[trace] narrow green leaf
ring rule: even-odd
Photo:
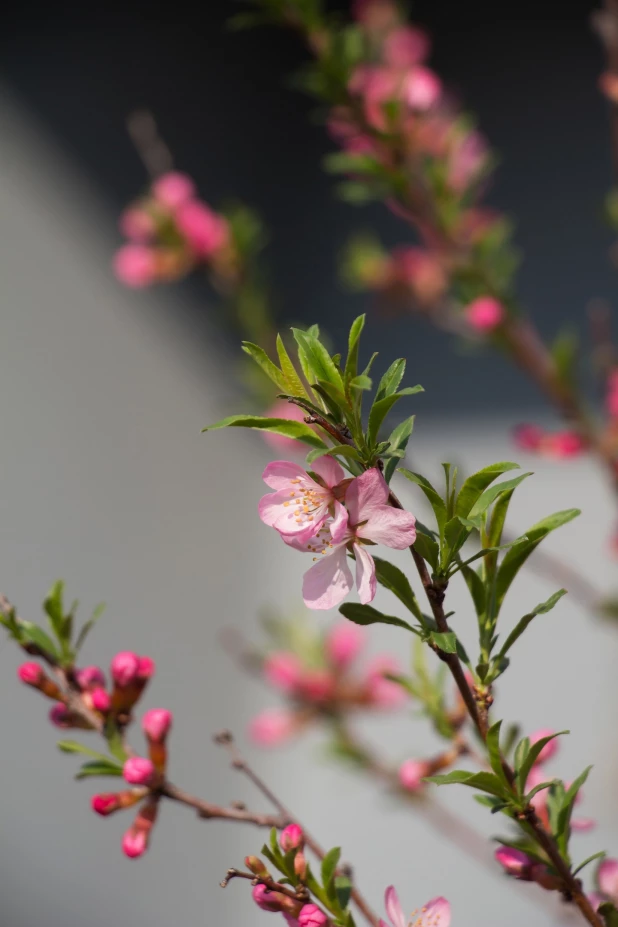
[[[406,448],[414,426],[415,416],[410,416],[398,425],[393,431],[389,437],[388,441],[392,451],[400,451],[405,453]],[[387,461],[384,470],[384,476],[387,483],[389,484],[397,466],[397,459],[393,457]]]
[[[549,612],[556,604],[567,592],[564,588],[555,593],[545,602],[537,606],[528,614],[522,617],[510,633],[500,651],[500,656],[504,656],[526,629],[531,622],[537,615]]]
[[[59,641],[64,642],[65,638],[65,620],[63,603],[64,581],[58,580],[53,585],[43,603],[44,609],[48,617],[50,626]]]
[[[546,736],[541,738],[533,744],[531,746],[529,751],[518,770],[518,780],[519,790],[523,795],[525,788],[525,784],[529,774],[538,758],[543,748],[551,741],[557,737],[562,735],[566,735],[571,732],[567,730],[563,730]]]
[[[445,653],[457,653],[457,638],[455,633],[451,631],[447,632],[442,632],[432,631],[430,634],[430,639],[439,649]]]
[[[558,816],[558,821],[557,834],[566,836],[565,847],[568,840],[568,836],[573,808],[579,791],[586,781],[593,767],[590,765],[574,780],[565,793],[563,804]]]
[[[357,624],[365,626],[375,624],[387,624],[403,628],[414,633],[418,633],[412,626],[403,620],[396,617],[384,615],[380,612],[371,606],[347,602],[339,607],[339,611],[348,619]]]
[[[367,434],[367,440],[370,446],[374,445],[377,439],[379,431],[383,421],[394,404],[400,399],[406,396],[412,395],[423,391],[423,387],[418,385],[394,393],[374,402],[369,414]]]
[[[308,368],[312,375],[308,377],[310,382],[322,380],[332,384],[343,392],[343,384],[341,375],[328,352],[317,337],[293,327],[292,332],[301,352],[305,357]]]
[[[91,617],[82,627],[75,642],[75,652],[78,653],[85,641],[88,635],[96,623],[104,612],[106,607],[105,603],[101,603],[96,606]]]
[[[417,520],[416,525],[416,539],[414,543],[414,548],[430,565],[434,572],[438,569],[439,553],[439,545],[433,536],[429,533],[429,529],[424,529]]]
[[[513,469],[519,469],[519,465],[511,462],[499,462],[482,469],[465,480],[457,497],[455,512],[463,517],[467,517],[484,490],[499,476],[503,473]]]
[[[113,756],[122,763],[126,762],[127,756],[126,751],[124,746],[122,734],[112,719],[109,719],[106,725],[105,735],[109,749]]]
[[[89,756],[96,759],[101,762],[112,763],[114,762],[110,758],[103,754],[79,743],[75,741],[67,740],[57,742],[58,749],[67,754],[81,754]]]
[[[436,490],[426,478],[419,474],[404,468],[399,468],[398,472],[402,473],[407,479],[419,486],[426,496],[431,505],[435,515],[440,535],[443,535],[444,530],[447,519],[447,514],[446,505]]]
[[[276,346],[282,373],[284,377],[286,385],[283,392],[302,398],[307,396],[305,388],[289,355],[287,351],[281,335],[277,334]]]
[[[391,591],[419,621],[423,622],[422,612],[407,577],[400,569],[390,562],[378,557],[374,557],[377,579],[380,584]]]
[[[405,372],[406,362],[403,357],[394,361],[381,379],[376,393],[375,400],[377,402],[393,394],[397,391]]]
[[[505,799],[509,797],[508,791],[504,787],[498,778],[494,774],[487,772],[482,772],[472,773],[468,771],[460,770],[455,770],[447,774],[428,777],[424,780],[438,785],[461,784],[477,789],[480,791]]]
[[[321,864],[321,872],[323,887],[328,892],[330,884],[333,879],[341,854],[341,850],[339,847],[335,847],[326,853]]]
[[[514,490],[525,479],[533,473],[527,472],[519,476],[490,487],[483,492],[476,501],[468,514],[469,519],[473,519],[479,515],[484,514],[492,503],[500,496],[504,493]]]
[[[501,543],[504,526],[509,506],[515,489],[506,492],[502,492],[496,500],[491,515],[487,532],[487,542],[490,547],[497,547]]]
[[[242,341],[242,350],[249,355],[253,359],[280,391],[284,392],[288,391],[289,387],[288,381],[281,370],[272,361],[261,347],[248,341]]]
[[[525,795],[525,799],[526,803],[529,803],[535,795],[539,792],[549,788],[556,784],[559,780],[553,779],[540,783],[533,788]]]
[[[339,875],[335,877],[334,885],[338,903],[341,909],[345,911],[349,904],[352,890],[352,884],[349,878],[343,875]]]
[[[18,623],[20,639],[21,642],[34,644],[41,652],[49,654],[57,659],[59,658],[59,654],[55,644],[43,629],[28,620],[19,619]]]
[[[83,764],[79,770],[75,775],[75,779],[79,780],[90,777],[97,776],[110,776],[121,777],[123,774],[122,767],[115,765],[109,761],[94,761]]]
[[[487,734],[486,744],[491,767],[498,778],[506,785],[508,784],[505,775],[502,764],[502,756],[500,746],[500,733],[502,721],[499,721],[491,726]]]
[[[572,871],[573,875],[577,875],[586,866],[590,863],[597,859],[602,859],[607,855],[605,851],[600,851],[588,857],[582,862],[575,867]]]
[[[203,428],[203,432],[229,427],[241,427],[267,431],[297,439],[316,448],[325,448],[326,445],[311,427],[303,422],[293,421],[285,419],[263,417],[248,415],[235,415],[226,418],[214,424]]]
[[[520,770],[523,765],[530,750],[531,744],[529,737],[525,737],[520,740],[515,749],[514,758],[514,770],[517,776]],[[525,785],[525,781],[519,791],[523,792]]]
[[[459,568],[467,585],[472,598],[477,616],[480,617],[484,615],[486,604],[486,592],[484,583],[480,576],[470,567],[463,564]]]
[[[350,329],[348,344],[348,353],[345,368],[345,379],[349,380],[356,377],[358,369],[358,361],[360,337],[365,324],[365,315],[363,314],[355,319]]]

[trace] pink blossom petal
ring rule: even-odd
[[[345,536],[348,529],[348,513],[345,507],[338,502],[335,502],[335,516],[330,525],[330,529],[333,542],[337,544],[341,542]]]
[[[413,544],[416,538],[415,518],[411,513],[384,505],[371,510],[365,524],[357,530],[359,536],[395,549],[403,550]]]
[[[443,897],[438,897],[426,903],[423,907],[423,922],[432,927],[449,927],[451,920],[451,910],[450,903]]]
[[[594,819],[588,818],[580,818],[576,819],[572,819],[571,824],[571,829],[576,832],[587,832],[595,828],[597,823]]]
[[[365,547],[358,544],[354,544],[354,551],[356,558],[356,583],[359,594],[360,600],[362,604],[369,604],[375,596],[377,583],[376,578],[375,562]]]
[[[389,494],[388,486],[379,470],[372,468],[353,480],[346,493],[346,504],[350,517],[350,523],[354,525],[367,520],[371,511],[376,508],[385,504]]]
[[[399,898],[394,886],[390,886],[386,889],[385,896],[385,908],[388,916],[392,923],[393,927],[407,927],[407,920],[402,909]]]
[[[344,471],[340,464],[332,457],[326,455],[315,460],[311,465],[311,469],[322,478],[327,486],[331,488],[341,482],[345,477]]]
[[[321,527],[328,514],[327,506],[323,506],[322,511],[317,510],[313,520],[309,525],[305,519],[299,525],[296,513],[297,507],[290,498],[290,493],[287,489],[267,494],[261,498],[258,507],[259,517],[267,525],[274,528],[283,534],[290,536],[297,536],[304,541],[309,541]]]
[[[305,573],[303,583],[303,599],[308,608],[323,610],[329,609],[339,605],[350,591],[353,585],[352,574],[347,562],[347,555],[345,547],[334,550],[332,554],[323,555],[319,561]]]
[[[298,464],[285,460],[277,460],[268,464],[264,470],[262,477],[267,486],[274,490],[278,490],[288,488],[291,481],[295,479],[300,479],[314,483],[304,468]]]
[[[613,899],[618,899],[618,859],[604,859],[601,863],[598,869],[597,878],[599,889],[606,895]]]

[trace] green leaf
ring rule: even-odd
[[[590,772],[593,768],[591,764],[576,778],[566,791],[563,803],[558,816],[558,823],[557,832],[559,836],[566,835],[566,840],[564,845],[566,850],[566,843],[568,839],[571,818],[574,805],[579,791],[586,781]]]
[[[529,737],[524,737],[519,742],[516,747],[514,755],[514,770],[517,776],[530,750],[531,744]]]
[[[500,657],[504,656],[526,629],[531,622],[537,615],[549,612],[556,604],[567,592],[564,588],[555,593],[545,602],[538,605],[528,614],[522,617],[510,633],[500,651]]]
[[[333,456],[338,455],[355,460],[360,460],[360,456],[356,448],[350,445],[337,445],[332,447],[320,449],[316,448],[308,453],[306,459],[308,465],[312,463],[316,460],[324,456]]]
[[[525,790],[525,784],[531,770],[538,758],[543,748],[551,741],[557,737],[562,735],[566,735],[570,733],[567,729],[562,731],[556,732],[541,738],[533,744],[531,746],[529,751],[519,767],[517,773],[518,784],[520,793],[523,794]]]
[[[306,365],[311,374],[308,378],[310,382],[322,380],[333,385],[343,392],[343,384],[341,375],[328,352],[317,337],[293,327],[292,331],[299,348],[299,356],[304,355]]]
[[[499,462],[482,469],[468,478],[462,486],[457,498],[455,513],[462,516],[467,517],[484,490],[500,475],[508,470],[519,469],[519,465],[511,462]]]
[[[418,385],[394,393],[374,402],[369,414],[367,434],[367,441],[371,447],[375,444],[382,423],[393,405],[401,398],[418,393],[423,391],[423,387]]]
[[[65,620],[63,602],[64,581],[58,580],[54,584],[43,602],[43,607],[48,617],[50,626],[59,641],[65,642]]]
[[[397,391],[405,372],[406,362],[403,357],[394,361],[383,376],[380,382],[376,393],[375,400],[377,402],[393,394]]]
[[[121,777],[123,774],[122,767],[114,764],[108,760],[102,761],[97,760],[83,764],[80,769],[75,775],[75,779],[80,780],[88,777],[99,776],[110,776]]]
[[[405,453],[406,448],[414,426],[415,416],[410,416],[398,425],[393,431],[389,437],[388,441],[392,451],[400,451]],[[397,458],[393,456],[387,462],[384,469],[384,476],[387,483],[389,484],[397,466]]]
[[[290,358],[283,341],[278,333],[276,342],[277,350],[282,373],[285,379],[286,386],[283,391],[292,395],[303,398],[307,395],[306,391],[293,363]]]
[[[356,377],[358,368],[358,361],[360,337],[364,327],[366,317],[363,313],[355,319],[350,329],[348,344],[348,353],[345,368],[345,375],[346,381]]]
[[[477,789],[480,791],[505,799],[509,799],[509,794],[497,776],[488,772],[482,772],[472,773],[468,771],[460,770],[455,770],[447,774],[428,777],[424,780],[438,785],[461,784]]]
[[[326,448],[326,443],[322,441],[311,427],[303,422],[293,421],[285,419],[263,417],[248,415],[233,415],[201,430],[204,432],[229,427],[241,427],[267,431],[273,433],[280,434],[297,439],[316,448]]]
[[[560,780],[553,779],[551,780],[543,781],[530,790],[525,796],[525,802],[530,803],[531,799],[539,792],[549,788],[556,784]]]
[[[90,619],[82,626],[74,645],[75,653],[78,653],[85,641],[88,635],[105,610],[106,606],[105,603],[101,603],[96,606]]]
[[[352,890],[352,884],[349,878],[342,875],[337,875],[334,884],[338,903],[341,909],[344,910],[348,907]]]
[[[359,375],[350,380],[349,386],[354,388],[364,390],[372,390],[372,381],[370,377],[363,375]]]
[[[447,632],[442,632],[432,631],[430,634],[430,639],[439,649],[445,653],[457,653],[457,638],[455,633],[451,631]]]
[[[575,867],[572,871],[572,875],[577,875],[586,866],[590,863],[597,859],[603,859],[606,855],[606,851],[600,851],[588,857],[582,862]]]
[[[437,571],[439,558],[439,546],[437,542],[427,529],[423,530],[424,527],[417,520],[416,525],[416,539],[414,543],[414,549],[431,565],[433,572]]]
[[[365,626],[375,624],[387,624],[403,628],[414,633],[418,632],[409,624],[403,620],[392,616],[388,616],[383,614],[371,606],[348,602],[339,607],[339,611],[348,619],[357,624]]]
[[[486,605],[486,597],[485,586],[480,576],[470,567],[463,564],[459,568],[470,592],[475,608],[476,614],[480,617],[484,614]]]
[[[248,341],[242,341],[242,350],[250,356],[260,367],[269,378],[278,388],[281,392],[287,392],[289,387],[287,380],[282,372],[272,361],[261,347]]]
[[[101,762],[109,763],[113,762],[109,757],[79,743],[71,740],[57,742],[57,747],[63,752],[69,754],[83,754],[94,758]]]
[[[496,581],[496,600],[498,612],[511,584],[519,571],[530,555],[547,535],[557,528],[569,522],[580,514],[580,509],[568,509],[556,513],[542,520],[525,532],[528,541],[513,547],[505,556],[497,572]]]
[[[109,749],[113,756],[122,763],[126,762],[127,757],[121,732],[111,717],[106,723],[105,734]]]
[[[483,515],[494,501],[504,493],[514,490],[525,479],[533,473],[527,472],[517,477],[489,487],[479,497],[468,514],[469,519],[473,519],[479,515]]]
[[[321,873],[323,886],[327,892],[332,881],[341,855],[341,850],[339,847],[335,847],[326,853],[321,864]]]
[[[498,547],[501,543],[504,526],[508,510],[514,492],[514,488],[512,490],[501,493],[495,502],[491,515],[487,532],[487,542],[490,547]]]
[[[375,563],[377,580],[383,586],[391,591],[419,621],[423,622],[422,612],[407,577],[400,569],[390,562],[378,557],[373,557]]]
[[[20,642],[33,645],[38,648],[41,652],[46,653],[57,659],[59,658],[58,650],[52,640],[42,628],[35,624],[27,620],[20,619],[18,622]]]
[[[502,721],[499,721],[490,727],[487,734],[486,745],[491,767],[498,778],[506,785],[508,785],[502,764],[502,756],[500,746],[500,733]]]
[[[447,511],[445,503],[430,482],[424,477],[414,472],[401,467],[398,472],[402,473],[407,479],[419,486],[426,496],[432,507],[437,522],[440,535],[442,536],[447,519]]]
[[[597,908],[598,912],[602,917],[605,923],[606,927],[618,927],[618,911],[611,902],[604,902]]]

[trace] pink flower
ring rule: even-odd
[[[542,450],[550,457],[557,459],[569,459],[580,455],[586,448],[586,444],[584,440],[578,433],[567,430],[563,430],[547,436],[542,446]]]
[[[414,297],[422,304],[432,304],[444,294],[447,286],[447,279],[442,263],[436,255],[426,249],[412,246],[398,248],[393,252],[391,267],[392,283],[401,284],[411,289]]]
[[[156,277],[156,256],[153,250],[141,244],[127,244],[120,248],[114,256],[113,265],[114,272],[118,280],[125,285],[132,288],[141,288],[153,283]]]
[[[133,683],[137,678],[139,667],[139,657],[134,652],[128,651],[124,651],[116,654],[111,663],[110,668],[110,673],[113,680],[116,685],[122,688],[126,687]]]
[[[253,742],[263,747],[271,747],[279,744],[288,739],[294,729],[292,717],[289,712],[282,709],[270,709],[262,712],[253,718],[249,727],[249,735]]]
[[[76,671],[75,676],[76,681],[82,691],[87,691],[105,686],[105,677],[103,672],[98,666],[87,666]]]
[[[400,782],[404,789],[411,792],[419,791],[424,787],[423,778],[429,774],[429,768],[427,762],[409,759],[400,766],[398,774]]]
[[[540,449],[545,433],[540,427],[532,424],[523,424],[518,426],[514,430],[513,435],[516,446],[520,449],[526,451],[537,451]]]
[[[530,857],[522,851],[510,847],[502,846],[495,851],[495,857],[498,862],[503,868],[507,874],[525,880],[528,874],[533,861]]]
[[[468,322],[472,328],[479,332],[485,333],[493,331],[504,321],[506,314],[503,305],[497,300],[492,297],[487,296],[478,298],[468,305],[465,310],[465,315]]]
[[[419,66],[412,69],[407,75],[403,90],[403,97],[406,103],[414,110],[424,112],[433,107],[438,101],[442,92],[442,83],[436,74],[426,67]]]
[[[383,54],[386,64],[394,68],[402,70],[422,64],[429,55],[430,44],[427,35],[419,29],[409,26],[401,26],[390,32],[383,43]]]
[[[156,231],[156,224],[153,218],[147,211],[136,206],[133,206],[126,209],[120,216],[119,224],[121,232],[129,239],[134,242],[144,243],[153,237]]]
[[[214,212],[205,204],[199,201],[190,201],[180,205],[175,214],[175,222],[180,232],[194,252],[202,258],[207,258],[227,244],[229,236],[229,228],[226,220]]]
[[[293,849],[301,848],[304,842],[304,837],[303,832],[299,825],[295,824],[291,824],[284,828],[280,835],[280,844],[282,848],[286,853]]]
[[[40,665],[34,662],[27,662],[19,666],[18,671],[18,677],[25,684],[38,688],[45,678],[45,674]]]
[[[146,712],[142,719],[142,728],[148,739],[157,743],[162,743],[166,738],[172,725],[173,717],[172,713],[165,709],[160,709],[154,708]]]
[[[335,496],[332,489],[344,479],[344,472],[340,464],[331,457],[325,455],[314,462],[313,469],[319,480],[314,480],[300,465],[287,461],[275,461],[267,465],[263,473],[264,482],[275,491],[262,497],[259,504],[259,514],[262,521],[282,534],[297,539],[300,543],[307,542],[319,532],[329,515],[334,515],[336,524],[345,524],[346,516],[345,509]]]
[[[114,793],[103,793],[92,796],[91,803],[92,810],[102,816],[106,816],[119,810],[128,808],[142,800],[146,792],[142,789],[132,789]]]
[[[280,651],[269,654],[265,661],[264,674],[267,681],[274,687],[286,693],[291,693],[298,689],[303,672],[303,667],[301,661],[294,653],[286,651]]]
[[[264,413],[266,417],[284,419],[302,422],[306,416],[308,414],[298,406],[283,399],[279,399]],[[264,439],[273,449],[279,453],[293,453],[304,454],[304,445],[296,439],[277,434],[264,431],[262,434]]]
[[[323,527],[315,538],[303,547],[298,541],[285,539],[292,546],[323,556],[314,558],[319,561],[304,575],[303,598],[309,608],[322,610],[337,606],[353,587],[352,574],[347,562],[349,549],[354,552],[356,561],[356,581],[361,603],[367,604],[373,600],[376,590],[375,564],[364,542],[382,543],[394,549],[404,549],[412,544],[416,538],[415,519],[411,513],[386,505],[389,494],[388,486],[379,470],[372,468],[353,480],[346,491],[347,524],[337,515],[328,528]]]
[[[618,860],[614,859],[604,859],[599,865],[597,873],[597,881],[598,887],[603,894],[614,900],[618,900]]]
[[[451,918],[450,904],[444,897],[436,897],[422,906],[420,917],[414,923],[414,927],[449,927]],[[385,895],[385,908],[392,927],[408,927],[408,920],[403,911],[396,891],[393,886],[388,886]],[[380,927],[391,927],[384,920],[380,919]]]
[[[59,702],[50,709],[48,717],[51,723],[55,726],[64,729],[68,729],[75,726],[73,722],[74,720],[67,707],[64,703]]]
[[[544,763],[551,759],[559,750],[558,738],[554,738],[545,745],[540,752],[534,765],[539,765]],[[540,729],[530,735],[530,743],[533,745],[543,738],[555,733],[553,729]]]
[[[342,669],[354,661],[366,643],[366,633],[361,627],[349,621],[338,622],[327,634],[325,641],[325,648],[328,660],[338,668]]]
[[[402,670],[395,659],[389,655],[378,655],[369,664],[366,683],[370,702],[374,707],[388,710],[399,707],[406,701],[407,696],[402,686],[391,680],[385,678],[384,673],[398,674]]]
[[[156,775],[156,771],[154,765],[150,759],[139,757],[131,757],[125,761],[123,768],[123,776],[128,783],[135,785],[149,786],[153,781]]]
[[[324,927],[330,923],[326,914],[314,904],[305,904],[298,915],[298,922],[301,927]]]
[[[111,698],[108,692],[104,688],[100,687],[93,690],[90,694],[90,698],[94,709],[102,713],[106,713],[110,711],[111,707]]]
[[[591,892],[586,895],[589,901],[595,911],[599,908],[601,904],[605,903],[606,899],[604,896],[599,893],[595,892]]]
[[[152,185],[152,192],[155,198],[160,204],[170,211],[174,211],[180,206],[191,200],[195,192],[195,185],[191,178],[185,174],[173,171],[165,174],[158,178]]]

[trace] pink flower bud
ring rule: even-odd
[[[249,728],[249,736],[258,746],[269,747],[275,746],[286,740],[292,734],[294,727],[291,714],[281,709],[272,709],[259,713],[251,722]]]
[[[191,178],[185,174],[173,171],[165,174],[158,178],[152,185],[152,193],[159,204],[172,211],[186,203],[192,198],[195,192],[195,185]]]
[[[103,793],[92,796],[91,801],[91,806],[93,811],[102,816],[106,816],[120,809],[119,797],[118,793]]]
[[[113,268],[118,281],[131,288],[143,288],[154,282],[156,278],[156,256],[153,250],[141,244],[128,244],[120,248],[116,253],[113,260]]]
[[[119,225],[122,234],[133,242],[144,243],[153,237],[156,231],[156,223],[150,214],[143,209],[134,206],[126,209],[120,216]]]
[[[388,655],[382,655],[374,658],[369,665],[366,685],[370,701],[373,706],[385,710],[398,708],[406,701],[407,697],[405,691],[400,685],[385,678],[384,673],[400,673],[400,667],[396,660]]]
[[[173,719],[172,713],[165,709],[155,709],[148,710],[144,715],[142,721],[142,729],[149,740],[156,742],[163,742],[167,736],[171,727]]]
[[[361,627],[349,621],[344,621],[336,624],[326,635],[325,646],[327,656],[330,662],[341,669],[349,665],[358,655],[366,643],[366,634]]]
[[[489,333],[496,329],[504,320],[506,316],[505,310],[502,304],[497,300],[492,297],[487,296],[478,298],[469,304],[465,309],[465,317],[472,328],[481,333]]]
[[[498,862],[503,868],[507,874],[517,878],[526,880],[533,861],[529,856],[522,851],[509,847],[503,846],[495,851],[495,857]]]
[[[400,766],[398,774],[400,782],[404,789],[411,792],[419,791],[424,787],[423,778],[429,774],[429,768],[427,762],[409,759]]]
[[[390,32],[383,45],[383,54],[386,64],[398,70],[402,70],[419,65],[428,58],[430,45],[427,35],[419,29],[409,26],[402,26]]]
[[[245,864],[250,871],[257,875],[264,876],[268,876],[268,871],[263,861],[254,855],[245,857]]]
[[[303,832],[299,825],[293,823],[284,828],[280,835],[280,845],[285,852],[302,847],[304,840]]]
[[[108,692],[104,688],[100,687],[93,690],[90,695],[92,706],[95,710],[104,713],[110,712],[111,706],[111,698]]]
[[[286,693],[290,693],[297,689],[300,683],[303,670],[301,661],[293,652],[279,651],[270,654],[266,659],[264,666],[264,674],[267,681],[274,687]]]
[[[281,905],[280,898],[282,897],[281,893],[270,891],[264,884],[260,883],[252,889],[252,897],[255,903],[263,910],[273,912],[277,912],[281,910]]]
[[[518,426],[514,430],[513,435],[516,446],[520,449],[526,451],[539,451],[544,437],[544,431],[538,426],[531,424],[523,424]]]
[[[57,727],[64,729],[68,729],[74,727],[72,716],[64,703],[59,702],[51,708],[48,716],[51,723]]]
[[[87,691],[103,687],[105,687],[105,677],[103,672],[98,666],[88,666],[75,671],[75,678],[77,683],[82,691]]]
[[[207,258],[227,244],[229,237],[229,230],[227,220],[213,212],[206,204],[198,201],[191,201],[180,206],[176,213],[175,218],[178,229],[194,252],[200,257]]]
[[[558,753],[559,747],[558,738],[555,738],[543,747],[535,763],[537,765],[545,763]],[[540,729],[530,735],[531,746],[535,744],[541,739],[554,733],[553,729]]]
[[[582,437],[575,432],[568,430],[563,430],[547,436],[543,443],[542,450],[550,457],[557,459],[569,459],[580,455],[586,448],[586,444]]]
[[[134,652],[128,651],[124,651],[116,654],[111,663],[110,672],[113,680],[116,685],[122,688],[127,687],[137,679],[139,664],[139,658]]]
[[[155,798],[147,802],[140,809],[131,828],[124,835],[122,841],[122,849],[126,856],[130,858],[136,858],[144,854],[148,847],[152,829],[156,820],[158,808],[158,802]]]
[[[306,671],[303,676],[301,683],[301,688],[303,696],[310,701],[319,702],[328,701],[333,695],[336,683],[330,672],[326,670],[315,669]]]
[[[151,760],[143,757],[130,757],[125,763],[123,767],[123,776],[128,783],[135,785],[149,786],[153,781],[156,775],[156,771],[154,765]]]
[[[147,681],[154,675],[156,668],[155,660],[147,656],[142,656],[138,658],[137,679],[141,681]]]
[[[314,904],[308,904],[303,906],[298,916],[298,922],[301,927],[324,927],[329,924],[329,920],[326,914]]]
[[[426,67],[420,66],[412,69],[407,76],[404,87],[404,99],[412,109],[422,112],[429,110],[438,102],[442,92],[442,83],[436,74]]]
[[[24,683],[38,688],[45,678],[45,674],[40,665],[34,662],[28,662],[19,666],[18,671],[18,678]]]

